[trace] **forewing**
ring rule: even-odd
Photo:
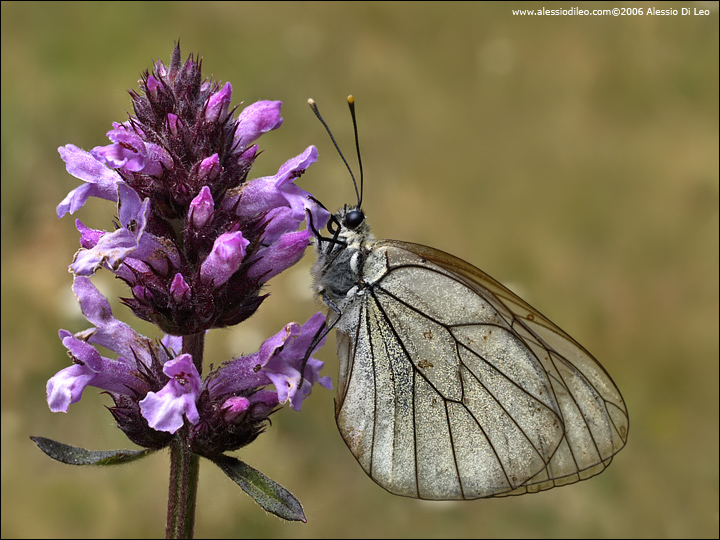
[[[425,246],[385,240],[374,247],[387,253],[388,271],[358,298],[344,318],[338,344],[341,372],[336,413],[341,434],[367,473],[382,486],[395,494],[430,499],[466,499],[537,491],[587,478],[602,471],[626,442],[628,424],[627,411],[619,391],[599,363],[574,340],[512,292],[476,268],[455,257]]]

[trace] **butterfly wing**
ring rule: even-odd
[[[376,242],[374,252],[386,258],[385,268],[348,307],[338,326],[339,384],[336,411],[337,424],[350,450],[370,477],[391,493],[426,499],[467,499],[534,492],[582,480],[602,472],[627,441],[628,411],[614,382],[598,362],[574,340],[519,297],[475,267],[449,254],[424,246],[396,241]]]

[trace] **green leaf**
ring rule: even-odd
[[[156,451],[147,449],[138,451],[128,450],[100,451],[93,451],[64,444],[47,438],[30,436],[31,438],[40,449],[50,457],[63,463],[74,465],[117,465],[131,462],[142,458]]]
[[[221,468],[229,478],[235,482],[265,510],[285,520],[306,522],[306,518],[300,503],[290,492],[260,472],[234,457],[224,455],[209,458]]]

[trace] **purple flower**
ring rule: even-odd
[[[90,386],[106,391],[115,402],[116,406],[110,409],[118,421],[118,425],[136,443],[148,447],[160,447],[167,443],[166,438],[149,429],[138,429],[138,425],[147,423],[140,420],[136,396],[143,396],[149,391],[162,388],[167,382],[167,376],[163,374],[162,367],[170,358],[169,354],[173,349],[173,340],[166,338],[162,347],[136,332],[126,324],[114,318],[108,301],[94,286],[88,278],[77,276],[74,280],[73,289],[85,318],[96,326],[75,334],[62,329],[59,334],[63,344],[73,360],[73,365],[60,371],[47,382],[47,403],[53,412],[67,412],[70,405],[80,400],[85,389]],[[108,358],[101,355],[95,347],[101,346],[116,354],[118,358]]]
[[[174,276],[170,290],[173,296],[173,298],[176,302],[180,302],[188,300],[188,296],[191,292],[189,287],[181,274],[179,273]]]
[[[150,340],[138,334],[126,324],[114,318],[108,301],[95,287],[88,278],[79,276],[74,279],[73,290],[80,304],[81,309],[86,319],[97,326],[74,335],[66,330],[60,330],[60,338],[75,362],[74,369],[82,366],[83,370],[75,369],[72,373],[58,374],[48,382],[48,401],[57,404],[50,407],[52,410],[66,412],[70,404],[78,401],[85,387],[89,385],[113,392],[129,392],[142,391],[144,387],[141,381],[135,377],[139,362],[145,367],[151,366],[154,355],[161,363],[167,359],[167,354],[152,349]],[[116,361],[102,357],[92,345],[100,345],[119,355]],[[75,381],[73,377],[79,378],[81,382]]]
[[[250,408],[250,402],[248,398],[240,396],[228,398],[221,407],[223,411],[225,420],[229,422],[232,421]]]
[[[219,120],[223,120],[227,114],[232,95],[232,86],[228,81],[221,90],[214,93],[208,98],[205,114],[205,118],[206,122],[216,122]]]
[[[317,161],[317,150],[314,146],[310,146],[301,154],[287,161],[274,176],[255,179],[248,183],[238,195],[239,203],[236,207],[237,215],[243,217],[257,215],[279,207],[288,207],[292,210],[292,214],[298,224],[306,219],[306,210],[312,210],[316,228],[324,227],[329,218],[329,213],[309,198],[310,194],[295,185],[294,180],[300,177],[310,165]],[[227,199],[226,207],[235,205],[235,199]]]
[[[85,317],[96,326],[75,334],[62,329],[59,336],[73,360],[73,365],[58,372],[47,384],[47,401],[52,412],[67,412],[70,405],[79,401],[85,389],[90,386],[106,391],[115,402],[112,412],[121,428],[138,444],[154,448],[167,441],[162,433],[173,434],[183,426],[185,419],[193,426],[192,439],[195,451],[206,454],[242,446],[259,434],[268,416],[279,404],[287,402],[298,411],[302,402],[310,393],[314,382],[332,389],[330,378],[318,375],[324,363],[309,355],[304,371],[305,383],[299,388],[303,361],[319,331],[324,328],[325,316],[318,312],[303,325],[291,323],[263,343],[258,352],[225,363],[202,381],[189,353],[175,356],[180,347],[179,337],[165,336],[161,346],[138,334],[124,323],[114,318],[108,301],[86,277],[76,276],[73,288]],[[105,347],[117,355],[116,359],[103,357],[95,347]],[[312,353],[323,345],[324,339],[314,345]],[[265,389],[272,384],[276,390]]]
[[[178,422],[182,412],[192,424],[189,439],[193,451],[202,455],[213,456],[223,451],[237,449],[251,442],[264,430],[269,415],[276,411],[281,403],[290,403],[292,408],[299,410],[302,402],[310,393],[312,385],[316,382],[327,388],[332,388],[330,378],[318,375],[323,363],[311,356],[307,361],[302,388],[298,392],[301,365],[315,336],[320,328],[324,328],[325,317],[318,313],[302,326],[296,323],[290,323],[282,330],[264,342],[256,353],[229,361],[209,374],[198,393],[196,402],[199,418],[196,423],[180,404],[193,390],[177,389],[168,391],[160,410],[171,412],[167,416]],[[322,346],[322,340],[313,347],[313,352]]]
[[[196,404],[201,385],[200,376],[189,354],[182,354],[173,360],[166,362],[163,367],[163,371],[170,379],[166,385],[158,392],[148,392],[145,398],[139,402],[140,409],[143,416],[147,420],[150,427],[156,430],[173,433],[182,428],[185,416],[191,424],[197,424],[200,419]]]
[[[91,230],[78,221],[82,244],[69,269],[76,275],[91,276],[100,268],[107,268],[128,284],[131,296],[122,300],[138,317],[156,324],[167,334],[188,335],[241,322],[254,313],[263,302],[262,286],[272,277],[301,259],[311,233],[301,230],[309,214],[316,229],[324,226],[330,214],[294,183],[317,158],[317,150],[311,146],[300,155],[287,161],[274,176],[249,181],[248,174],[260,153],[255,141],[263,134],[282,126],[280,101],[259,101],[246,106],[235,119],[231,110],[232,86],[201,79],[200,66],[191,56],[183,65],[176,49],[170,67],[158,62],[153,72],[144,74],[140,93],[131,93],[135,115],[123,123],[115,123],[107,135],[112,144],[95,148],[89,153],[69,145],[59,150],[70,172],[87,183],[69,194],[57,208],[58,216],[78,210],[91,195],[117,202],[119,221],[114,231]]]
[[[326,318],[319,312],[302,325],[292,322],[262,344],[258,352],[226,362],[202,379],[202,337],[211,329],[237,324],[253,314],[267,296],[262,290],[267,281],[300,260],[312,236],[309,224],[319,229],[327,223],[330,214],[296,183],[318,156],[314,145],[284,163],[274,176],[249,180],[251,168],[262,153],[256,143],[260,136],[283,125],[280,101],[258,101],[247,106],[236,116],[231,104],[233,86],[203,79],[199,63],[191,55],[183,64],[177,47],[169,67],[160,62],[142,76],[140,92],[131,92],[134,114],[124,123],[114,123],[107,136],[112,143],[85,151],[70,144],[58,149],[69,173],[83,181],[57,207],[58,217],[78,211],[91,196],[115,202],[117,221],[107,230],[93,229],[76,220],[81,245],[69,267],[74,276],[73,289],[91,328],[74,334],[62,329],[59,337],[74,362],[47,381],[47,402],[53,412],[67,412],[89,386],[106,392],[115,404],[109,408],[119,426],[133,442],[152,449],[166,446],[174,436],[184,437],[190,451],[211,457],[244,446],[256,438],[268,425],[268,418],[283,402],[298,410],[315,383],[331,389],[330,377],[319,376],[323,363],[312,356],[325,342]],[[129,295],[121,300],[135,315],[158,326],[166,335],[158,342],[148,339],[114,317],[110,305],[88,279],[103,267],[128,285]]]
[[[66,162],[66,169],[72,175],[88,183],[86,183],[71,191],[58,206],[56,211],[58,218],[62,217],[68,212],[72,214],[83,207],[89,197],[96,197],[117,202],[117,185],[124,182],[118,173],[109,169],[89,153],[71,144],[58,148],[62,159]]]
[[[257,280],[261,283],[264,283],[270,279],[296,263],[302,258],[305,249],[309,244],[312,233],[307,230],[288,232],[284,234],[268,246],[257,251],[257,262],[251,266],[248,272],[248,278]]]
[[[240,395],[248,390],[272,383],[277,391],[270,401],[268,395],[262,395],[259,401],[267,408],[271,408],[281,403],[290,402],[292,408],[299,410],[302,402],[310,393],[312,384],[317,383],[326,388],[332,389],[331,377],[320,377],[319,373],[325,363],[309,356],[305,369],[304,378],[306,382],[299,391],[302,362],[318,332],[325,326],[325,316],[321,313],[316,313],[305,324],[289,323],[282,330],[266,340],[256,353],[235,359],[223,365],[210,376],[208,386],[211,399],[229,395]],[[315,344],[311,353],[319,349],[325,342],[324,336],[321,341]],[[251,396],[250,405],[254,403]]]
[[[70,270],[77,275],[91,275],[105,263],[111,270],[117,270],[127,257],[146,262],[161,271],[166,271],[168,259],[174,263],[179,261],[177,251],[161,238],[150,234],[144,235],[150,212],[150,199],[141,202],[136,192],[124,184],[118,184],[118,212],[122,226],[113,232],[98,235],[96,231],[89,235],[89,230],[83,226],[83,245],[87,246],[77,252]],[[97,242],[91,246],[91,238],[97,238]]]
[[[274,384],[278,392],[278,398],[281,403],[289,402],[294,410],[300,410],[302,402],[310,393],[312,384],[317,383],[330,390],[332,386],[330,377],[320,377],[319,373],[325,363],[309,356],[305,366],[302,365],[302,359],[320,330],[324,328],[325,318],[322,313],[317,313],[301,327],[294,323],[289,326],[291,339],[286,339],[282,346],[281,350],[277,350],[263,365],[262,370]],[[323,346],[325,337],[316,345],[314,350]],[[300,383],[303,379],[311,384],[304,384],[300,388]]]
[[[278,128],[282,125],[283,119],[280,115],[281,102],[277,101],[259,101],[248,106],[240,113],[236,130],[234,136],[234,145],[240,149],[244,149],[256,140],[264,133]]]
[[[122,169],[133,172],[142,172],[148,175],[156,176],[162,174],[164,168],[172,168],[173,162],[168,152],[156,144],[144,142],[140,136],[121,125],[117,124],[115,129],[107,133],[108,138],[115,144],[102,147],[96,147],[90,152],[98,161],[106,164],[112,169]]]
[[[200,192],[192,201],[190,205],[188,220],[190,221],[195,229],[202,229],[210,220],[214,211],[214,202],[210,190],[207,186],[203,186],[200,191]]]
[[[199,167],[198,177],[200,181],[207,182],[214,181],[217,177],[220,171],[219,158],[217,153],[216,153],[200,162]]]
[[[249,243],[249,241],[243,237],[240,231],[232,233],[224,233],[217,238],[210,253],[201,266],[200,276],[203,283],[210,284],[217,287],[225,283],[239,268],[246,254],[246,249]]]

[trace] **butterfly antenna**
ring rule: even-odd
[[[356,150],[360,173],[360,189],[358,201],[358,208],[360,208],[362,203],[364,183],[364,177],[360,151],[356,117],[354,96],[349,95],[347,99],[349,108],[351,113],[354,131]],[[357,193],[357,186],[356,191]]]
[[[313,99],[308,99],[309,106],[325,128],[338,153],[342,159],[352,179],[358,200],[358,208],[362,198],[361,191],[358,191],[358,186],[352,171],[346,159],[340,149],[329,127],[320,114],[317,106]]]

